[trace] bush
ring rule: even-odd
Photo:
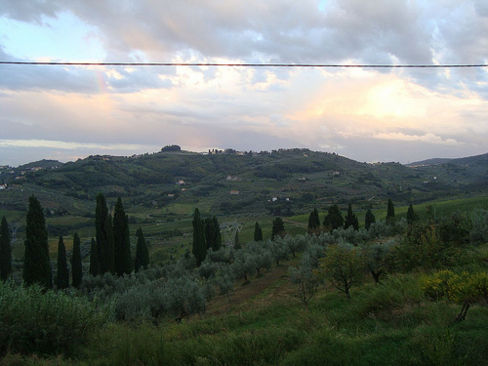
[[[0,353],[4,355],[6,351],[28,354],[32,353],[51,354],[63,353],[67,355],[72,354],[75,348],[86,342],[87,336],[102,325],[106,316],[86,299],[71,296],[61,292],[46,291],[37,286],[25,287],[17,287],[10,283],[0,283]]]
[[[474,243],[483,243],[488,242],[488,210],[484,210],[480,209],[473,212],[471,219],[472,227],[470,231],[470,241]]]

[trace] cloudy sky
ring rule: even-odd
[[[235,148],[239,150],[268,150],[277,148],[302,147],[337,153],[361,161],[393,161],[408,162],[433,157],[458,157],[488,152],[488,68],[466,69],[306,69],[175,67],[79,67],[0,65],[0,164],[16,165],[46,157],[66,161],[96,153],[124,155],[156,151],[166,144],[178,144],[187,150],[204,151],[210,148]],[[488,63],[488,0],[379,0],[375,1],[353,0],[202,0],[17,0],[0,2],[0,60],[143,62],[364,63],[401,64]]]

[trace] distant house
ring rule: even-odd
[[[240,193],[240,191],[238,190],[231,190],[230,193],[232,195],[239,195]]]
[[[340,172],[338,171],[333,171],[332,174],[332,176],[340,176]]]
[[[1,184],[0,186],[0,190],[4,190],[7,189],[8,185],[6,184]]]
[[[238,176],[234,176],[228,175],[226,178],[227,181],[237,181],[241,179]]]
[[[180,185],[185,185],[185,181],[181,179],[177,181],[177,184]]]
[[[272,200],[272,202],[275,202],[279,199],[277,197],[273,197]]]
[[[171,198],[173,198],[175,195],[176,194],[168,193],[167,196]]]

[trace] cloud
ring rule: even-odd
[[[0,70],[0,126],[5,140],[69,141],[78,152],[106,144],[122,144],[131,155],[130,147],[159,146],[173,143],[200,150],[210,147],[235,147],[244,150],[299,146],[338,151],[348,156],[381,161],[380,151],[389,160],[409,160],[408,154],[417,154],[415,159],[451,152],[485,152],[484,142],[488,136],[487,116],[488,70],[382,70],[256,69],[187,67],[153,68],[28,67],[2,66]],[[0,16],[47,27],[46,18],[61,17],[68,13],[94,28],[103,46],[108,61],[243,62],[424,63],[487,62],[488,36],[487,8],[484,1],[457,2],[452,0],[421,1],[314,1],[270,0],[265,2],[219,1],[126,1],[107,0],[37,1],[2,2]],[[0,45],[0,60],[16,59]],[[67,157],[67,149],[49,145],[38,149],[52,148]],[[388,148],[394,148],[395,156],[389,156]]]
[[[414,141],[425,142],[434,144],[455,145],[459,144],[459,142],[452,138],[443,138],[432,133],[428,133],[421,135],[416,135],[406,134],[398,132],[389,132],[387,133],[379,133],[374,135],[373,137],[379,139],[393,140],[404,141]]]
[[[147,148],[147,145],[127,144],[104,144],[84,143],[64,141],[29,139],[24,140],[20,139],[0,139],[0,147],[12,147],[35,148],[49,148],[66,150],[85,149],[110,150],[139,150],[143,148]]]

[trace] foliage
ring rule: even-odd
[[[99,272],[96,274],[103,274],[107,272],[115,273],[115,264],[114,241],[112,224],[112,220],[109,214],[104,195],[100,193],[97,195],[96,202],[96,216],[95,220],[96,232],[96,246],[98,253]]]
[[[362,248],[362,254],[367,268],[371,274],[376,284],[380,283],[380,278],[390,270],[393,266],[393,261],[392,250],[396,243],[395,241],[391,240],[383,243],[373,243],[366,245]]]
[[[208,218],[204,220],[205,232],[205,238],[207,245],[207,249],[211,249],[215,251],[219,250],[222,244],[222,239],[221,235],[220,226],[216,217],[216,216],[211,217],[213,218]]]
[[[283,221],[280,217],[275,217],[273,221],[272,230],[271,240],[275,240],[278,237],[284,237],[286,234]]]
[[[328,248],[325,258],[322,261],[322,272],[325,278],[331,281],[336,288],[350,298],[350,291],[351,287],[358,284],[362,278],[363,268],[363,261],[358,248],[346,243],[339,243]]]
[[[365,215],[365,227],[368,231],[370,228],[371,224],[375,223],[376,221],[375,217],[371,210],[372,209],[368,209]]]
[[[59,237],[58,246],[57,266],[56,285],[57,289],[64,289],[69,287],[69,272],[67,264],[66,253],[64,242],[62,236]]]
[[[318,233],[318,232],[320,228],[320,220],[318,211],[315,207],[314,210],[310,213],[308,221],[308,232],[311,233]]]
[[[141,268],[145,269],[148,267],[149,263],[149,254],[144,236],[144,235],[141,228],[139,227],[136,232],[137,242],[136,248],[135,265],[135,271],[138,272]]]
[[[178,145],[166,145],[168,146],[164,146],[161,150],[161,152],[179,152],[181,151],[181,147]]]
[[[12,265],[11,242],[11,236],[8,224],[6,218],[2,217],[0,228],[0,280],[4,281],[8,279],[12,271]]]
[[[407,222],[410,226],[411,225],[415,222],[414,221],[418,220],[418,217],[414,211],[412,204],[410,204],[407,211]]]
[[[120,276],[124,274],[129,274],[132,270],[132,262],[130,250],[130,239],[128,217],[125,213],[121,198],[119,197],[115,206],[114,212],[113,223],[114,256],[115,272]]]
[[[419,224],[414,224],[409,229],[407,234],[401,243],[394,248],[393,256],[397,269],[404,271],[410,271],[415,268],[419,267],[428,268],[446,268],[461,263],[468,252],[448,242],[442,241],[439,234],[439,229],[435,225]]]
[[[23,275],[24,282],[28,285],[37,283],[46,288],[52,288],[52,276],[48,245],[48,236],[45,224],[43,210],[37,198],[32,195],[29,199],[29,207],[26,219],[26,230],[25,249]]]
[[[443,242],[455,245],[463,245],[469,243],[469,237],[470,223],[468,218],[461,215],[457,213],[443,219],[439,226],[439,234],[440,238]]]
[[[316,246],[310,246],[305,252],[302,257],[298,267],[289,267],[289,274],[291,282],[296,285],[296,295],[301,302],[306,306],[308,306],[309,302],[315,295],[319,287],[322,283],[323,279],[318,273],[317,269],[319,262],[319,258],[323,256],[323,248]]]
[[[323,224],[325,228],[329,229],[331,232],[335,229],[337,229],[343,226],[344,222],[344,220],[338,206],[337,205],[333,205],[329,207],[327,215],[325,216]]]
[[[456,316],[456,321],[460,321],[465,320],[468,311],[471,305],[477,303],[488,304],[488,275],[485,271],[472,273],[466,272],[458,273],[448,270],[444,270],[435,273],[423,279],[422,287],[426,296],[433,300],[439,300],[446,297],[449,300],[462,305],[461,312]]]
[[[488,210],[484,209],[479,209],[474,211],[471,215],[471,224],[472,226],[470,232],[470,241],[476,243],[484,243],[488,242]]]
[[[0,354],[4,354],[7,350],[11,352],[51,354],[63,353],[70,356],[78,347],[87,341],[88,336],[101,326],[106,318],[104,314],[100,312],[86,299],[59,292],[48,291],[36,285],[28,287],[16,286],[11,283],[0,283]]]
[[[79,236],[76,232],[73,237],[73,247],[71,260],[72,278],[72,284],[74,288],[79,288],[82,282],[83,276],[83,272],[81,255],[80,240]]]
[[[207,245],[205,241],[205,232],[203,222],[200,217],[200,213],[197,207],[195,209],[192,222],[193,228],[193,235],[192,252],[196,260],[196,265],[199,266],[205,258],[207,250]]]
[[[347,214],[345,218],[344,227],[346,229],[350,227],[351,227],[355,230],[358,230],[359,228],[359,224],[357,216],[353,213],[352,209],[352,205],[349,203],[348,207],[348,211]]]
[[[101,274],[100,263],[99,251],[97,243],[94,238],[91,239],[90,250],[90,260],[89,273],[93,276],[97,276],[95,275]]]
[[[261,227],[258,222],[255,223],[254,234],[254,240],[255,242],[262,241],[263,239],[263,235]]]
[[[395,212],[393,202],[391,199],[388,199],[387,208],[386,223],[390,225],[394,224],[395,220]]]

